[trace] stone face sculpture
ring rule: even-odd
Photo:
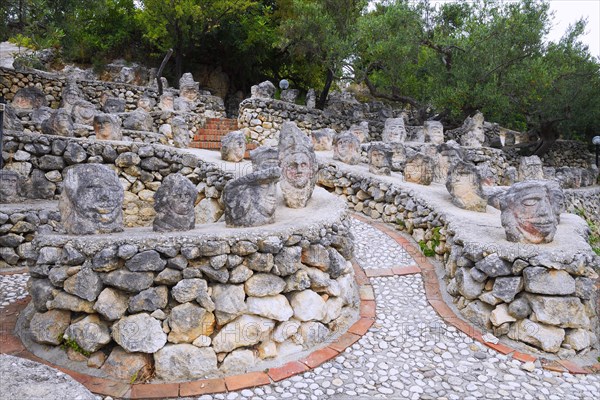
[[[282,170],[278,167],[272,167],[253,172],[244,176],[228,182],[223,191],[223,200],[225,208],[225,222],[228,227],[245,227],[258,226],[273,223],[275,220],[275,212],[277,204],[277,182],[280,178]]]
[[[139,108],[132,112],[124,119],[123,124],[123,128],[138,131],[142,131],[151,132],[153,125],[153,119],[151,115],[147,112]]]
[[[522,157],[520,160],[518,172],[519,179],[520,181],[533,180],[544,180],[543,166],[541,160],[538,156],[534,155],[529,157]]]
[[[21,196],[31,199],[53,199],[56,189],[56,185],[45,177],[44,172],[38,169],[34,169],[31,174],[30,178],[21,182]]]
[[[61,109],[55,110],[49,118],[42,123],[42,132],[45,134],[63,136],[68,137],[73,136],[73,132],[74,128],[72,119],[69,112],[65,109]]]
[[[325,128],[317,130],[311,132],[311,135],[314,148],[315,151],[326,151],[332,149],[333,139],[336,135],[336,131],[330,128]]]
[[[180,92],[179,95],[186,100],[192,102],[196,101],[199,95],[199,83],[194,81],[193,77],[191,73],[187,72],[182,75],[179,81],[179,88]]]
[[[349,132],[356,136],[359,139],[360,143],[364,143],[367,139],[369,136],[369,126],[367,121],[364,121],[357,125],[355,124],[349,128]]]
[[[282,126],[280,135],[279,148],[279,161],[282,172],[282,177],[280,185],[286,205],[291,208],[304,208],[311,197],[316,183],[318,168],[316,158],[311,140],[292,122],[285,122]]]
[[[123,230],[123,217],[122,206],[124,198],[124,192],[117,175],[113,170],[101,164],[78,164],[67,169],[63,183],[63,191],[60,198],[59,205],[63,226],[68,234],[93,234],[118,232]]]
[[[425,141],[436,144],[440,144],[444,143],[443,126],[441,122],[437,121],[425,121],[423,127],[425,135]]]
[[[244,133],[241,131],[234,131],[230,132],[221,139],[221,158],[226,161],[237,162],[242,161],[245,153],[246,147],[246,139]]]
[[[435,174],[434,179],[436,182],[445,183],[449,172],[452,166],[456,163],[464,159],[464,154],[460,146],[455,141],[451,140],[437,146],[437,151],[438,155],[435,161]]]
[[[184,118],[178,116],[172,118],[170,123],[173,140],[175,147],[182,148],[188,147],[191,140],[188,126]]]
[[[93,125],[97,141],[98,140],[122,140],[121,121],[119,117],[115,115],[107,114],[97,114],[94,118]]]
[[[19,174],[13,171],[5,170],[0,170],[0,203],[11,203],[20,201],[21,199],[19,195],[20,178]]]
[[[452,198],[452,203],[458,207],[464,209],[471,211],[486,212],[487,199],[482,189],[481,179],[477,169],[473,164],[463,161],[459,161],[452,166],[448,174],[446,183],[446,187]]]
[[[149,96],[145,95],[144,95],[139,98],[139,99],[137,103],[137,107],[147,112],[151,112],[153,110],[154,106],[156,103],[155,99]]]
[[[164,94],[160,96],[159,107],[162,111],[173,111],[174,109],[174,95],[171,93],[164,93]]]
[[[63,88],[61,95],[61,99],[60,108],[66,109],[70,114],[72,111],[72,106],[79,101],[83,99],[83,95],[78,86],[76,81],[71,79],[67,82]]]
[[[389,146],[388,146],[383,143],[372,143],[368,150],[369,170],[372,173],[382,175],[391,175],[392,156],[392,152]]]
[[[382,137],[383,142],[388,143],[400,143],[405,142],[407,135],[406,129],[405,127],[404,120],[401,116],[400,118],[390,118],[386,119],[383,132]]]
[[[421,153],[416,153],[410,157],[407,162],[404,169],[404,177],[407,182],[417,183],[423,185],[428,185],[432,183],[434,172],[434,164],[431,158]]]
[[[346,131],[339,134],[334,138],[334,154],[333,159],[341,161],[348,164],[354,165],[360,163],[360,142],[358,138],[350,132]]]
[[[300,93],[298,89],[287,89],[282,91],[280,95],[280,100],[291,103],[295,103]]]
[[[251,98],[273,98],[275,94],[276,90],[275,85],[269,81],[265,81],[257,85],[251,86]]]
[[[540,244],[552,242],[560,219],[560,213],[564,211],[564,195],[558,184],[553,181],[546,181],[532,180],[513,184],[499,200],[501,212],[501,221],[506,233],[507,240],[513,242]]]
[[[255,171],[266,169],[279,166],[279,161],[278,152],[277,148],[273,147],[265,146],[262,146],[250,151],[250,157],[254,172]]]
[[[103,104],[102,111],[109,114],[120,113],[124,112],[125,110],[126,103],[124,99],[117,98],[113,97],[107,97]]]
[[[392,153],[391,160],[391,171],[402,171],[405,166],[407,158],[406,149],[403,143],[392,143],[387,145],[390,147]]]
[[[47,107],[39,107],[41,108],[34,109],[32,113],[31,114],[31,121],[36,124],[41,124],[51,116],[53,111],[51,108]]]
[[[485,140],[485,135],[483,126],[484,124],[484,117],[482,113],[478,112],[472,117],[468,117],[464,122],[462,127],[464,132],[460,139],[460,145],[467,147],[482,147]]]
[[[154,197],[154,207],[156,214],[153,224],[153,231],[158,232],[181,231],[194,229],[195,223],[195,202],[198,194],[194,184],[188,178],[181,174],[177,173],[168,176],[164,179],[161,185],[157,190]]]
[[[72,105],[72,110],[71,114],[74,122],[78,124],[88,125],[92,125],[94,117],[98,112],[95,106],[91,103],[87,101],[83,100],[79,100]]]
[[[39,88],[32,86],[29,87],[21,88],[15,94],[11,103],[15,109],[35,109],[48,106],[48,102],[45,95]]]

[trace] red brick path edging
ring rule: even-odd
[[[391,268],[369,269],[365,270],[367,277],[378,277],[397,276],[410,274],[421,273],[423,279],[427,300],[434,309],[446,323],[455,327],[473,339],[505,355],[510,354],[514,359],[524,362],[534,362],[538,360],[538,356],[522,353],[502,343],[494,344],[483,340],[481,331],[471,325],[455,314],[442,298],[438,278],[433,265],[420,251],[413,242],[401,235],[399,231],[382,222],[375,221],[353,212],[352,217],[385,233],[403,247],[412,257],[417,265],[399,268]],[[576,374],[586,374],[600,372],[600,363],[582,367],[569,360],[550,360],[539,357],[540,363],[544,369],[556,372]]]
[[[130,384],[105,378],[100,378],[84,374],[58,366],[37,357],[27,350],[19,339],[14,333],[18,315],[30,301],[30,297],[12,304],[0,311],[0,354],[7,354],[36,361],[53,367],[69,375],[94,393],[115,398],[134,399],[158,399],[194,396],[235,391],[270,384],[313,369],[335,357],[361,338],[375,322],[375,306],[373,289],[367,276],[357,263],[353,263],[356,281],[358,285],[361,300],[360,311],[360,318],[343,334],[335,341],[322,348],[318,349],[301,359],[289,362],[279,367],[269,369],[263,372],[251,372],[244,374],[213,379],[206,379],[181,383],[152,383]],[[20,270],[14,273],[28,272]]]

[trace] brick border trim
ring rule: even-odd
[[[0,310],[0,354],[7,354],[35,361],[57,369],[69,375],[93,393],[114,398],[133,399],[157,399],[198,396],[235,391],[274,383],[311,370],[336,357],[360,339],[374,323],[376,317],[374,294],[369,278],[355,261],[352,262],[360,297],[360,317],[347,331],[336,340],[298,360],[289,362],[279,367],[268,369],[262,372],[255,372],[213,379],[205,379],[180,383],[150,383],[130,384],[110,379],[91,376],[58,366],[36,356],[27,350],[14,332],[18,316],[31,300],[29,296]],[[27,272],[27,269],[5,273],[12,274]]]
[[[356,213],[351,213],[352,217],[359,221],[368,224],[389,236],[404,248],[413,258],[417,265],[399,268],[365,269],[366,275],[370,277],[377,277],[398,276],[410,274],[421,273],[423,280],[427,299],[429,303],[443,320],[448,324],[455,327],[476,341],[504,355],[511,355],[513,359],[523,362],[534,362],[539,359],[543,369],[555,372],[568,372],[572,374],[591,374],[600,372],[600,362],[587,366],[580,366],[570,360],[551,360],[529,354],[523,353],[504,344],[500,343],[494,344],[483,340],[481,330],[471,325],[456,314],[446,303],[443,299],[435,267],[431,263],[427,257],[422,254],[420,250],[411,239],[407,239],[397,230],[385,223],[373,220]]]

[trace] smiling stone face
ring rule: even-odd
[[[123,230],[123,222],[122,207],[124,196],[124,192],[115,172],[104,165],[96,164],[80,164],[68,169],[63,183],[64,189],[59,202],[59,207],[65,230],[70,234],[86,234],[118,232]]]
[[[514,242],[531,243],[536,244],[552,242],[564,207],[564,196],[561,190],[555,182],[545,181],[528,181],[515,184],[510,188],[500,202],[502,224],[506,232],[507,240]]]

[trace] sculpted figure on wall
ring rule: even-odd
[[[121,124],[121,120],[118,116],[109,114],[97,114],[94,118],[93,125],[97,141],[98,140],[122,140]]]
[[[153,230],[157,232],[180,231],[184,231],[193,229],[195,225],[195,202],[198,194],[194,184],[188,178],[181,174],[177,173],[168,176],[164,179],[161,185],[157,190],[154,197],[155,202],[154,207],[156,214],[153,224]]]
[[[45,134],[63,136],[68,137],[73,136],[73,132],[74,128],[72,119],[70,113],[65,109],[60,108],[52,112],[51,116],[42,123],[42,132]]]
[[[63,190],[59,203],[59,208],[64,229],[70,234],[94,234],[118,232],[123,230],[123,217],[122,206],[124,198],[123,188],[115,171],[101,164],[78,164],[67,169],[63,183]]]
[[[286,205],[291,208],[304,208],[311,197],[316,183],[318,168],[316,158],[311,140],[292,122],[285,122],[282,126],[280,135],[279,148],[279,161],[282,172],[282,178],[280,184]]]
[[[444,143],[444,139],[443,126],[441,122],[437,121],[425,121],[423,128],[425,135],[425,141],[436,144],[440,144]]]
[[[261,146],[249,152],[252,165],[254,172],[262,169],[266,169],[279,166],[278,152],[277,148],[268,146]]]
[[[513,242],[540,244],[552,242],[558,225],[560,221],[560,213],[564,211],[564,195],[557,182],[533,180],[513,184],[500,199],[501,221],[506,233],[507,240]]]
[[[383,132],[382,137],[383,142],[388,143],[401,143],[406,141],[407,134],[405,126],[403,116],[398,118],[390,118],[386,119]]]
[[[372,173],[380,175],[391,175],[392,159],[392,152],[389,146],[383,143],[372,143],[368,150],[369,170]]]
[[[241,131],[234,131],[230,132],[221,139],[221,158],[226,161],[237,162],[242,161],[245,153],[246,147],[246,139],[244,133]]]
[[[21,199],[19,195],[19,188],[20,178],[19,174],[13,171],[5,170],[0,170],[0,203],[11,203],[20,201]]]
[[[345,163],[353,165],[360,163],[360,141],[356,136],[349,132],[345,131],[337,135],[334,140],[334,160],[339,160]]]
[[[473,164],[463,161],[459,161],[452,166],[448,174],[446,183],[446,187],[452,198],[452,203],[458,207],[471,211],[486,212],[487,199],[483,191],[480,177],[477,169]]]

